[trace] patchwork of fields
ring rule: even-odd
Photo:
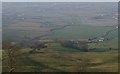
[[[48,40],[53,40],[54,42],[49,42],[47,43],[51,45],[46,48],[39,48],[41,49],[37,51],[39,52],[31,53],[31,51],[35,50],[30,47],[24,47],[24,46],[17,50],[14,57],[13,64],[14,68],[15,68],[13,72],[117,72],[118,70],[118,38],[117,7],[117,3],[14,3],[10,2],[12,3],[3,3],[3,21],[2,19],[3,25],[3,32],[2,30],[3,41],[9,41],[9,40],[16,43],[24,43],[24,45],[31,44],[29,43],[33,41]],[[96,50],[91,50],[87,52],[83,52],[75,48],[71,48],[65,47],[60,44],[59,40],[71,40],[69,41],[76,40],[87,41],[90,39],[100,38],[102,37],[107,40],[105,40],[101,42],[89,43],[88,45],[88,49],[94,49]],[[8,64],[8,53],[6,49],[2,51],[3,53],[2,59],[3,63],[2,64],[2,68],[3,72],[7,72],[9,71]]]
[[[10,39],[15,40],[13,41],[18,41],[22,40],[26,37],[32,39],[63,39],[86,39],[103,35],[106,32],[112,29],[112,25],[114,28],[117,24],[117,16],[116,14],[117,10],[116,3],[111,4],[111,3],[106,4],[102,3],[93,3],[96,6],[91,6],[92,3],[88,3],[87,2],[87,7],[86,4],[78,3],[66,3],[68,4],[60,3],[36,3],[38,4],[32,3],[33,4],[29,3],[27,5],[23,3],[24,4],[20,3],[13,4],[11,3],[4,3],[3,6],[3,40]],[[17,8],[16,5],[17,4]]]

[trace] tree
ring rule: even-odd
[[[3,41],[2,44],[3,48],[2,49],[6,52],[7,56],[6,57],[7,63],[9,70],[10,74],[12,74],[12,72],[13,72],[15,68],[14,65],[14,60],[15,62],[14,58],[16,54],[16,51],[17,53],[19,48],[20,50],[20,46],[14,42],[8,41]],[[4,57],[3,56],[3,58],[4,58]]]
[[[47,44],[46,46],[45,43],[40,42],[36,41],[37,42],[33,42],[30,48],[34,49],[33,50],[29,52],[31,53],[36,52],[36,51],[41,49],[42,48],[47,48]]]

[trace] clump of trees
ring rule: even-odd
[[[89,51],[88,46],[88,42],[84,41],[75,41],[65,40],[60,42],[63,47],[65,47],[77,49],[83,51],[87,51],[85,52]]]
[[[31,53],[35,53],[41,50],[41,48],[47,48],[47,47],[46,43],[41,42],[38,41],[34,42],[33,42],[30,47],[30,48],[34,49],[29,52]]]

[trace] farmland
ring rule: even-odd
[[[110,26],[114,26],[113,27],[117,25],[117,20],[114,18],[117,18],[117,6],[114,2],[112,5],[114,6],[111,6],[111,2],[106,5],[107,4],[97,3],[100,5],[98,5],[94,3],[95,7],[92,7],[90,3],[86,6],[81,3],[66,3],[68,4],[60,3],[44,3],[39,5],[39,3],[35,4],[36,3],[28,3],[27,5],[21,4],[23,3],[18,3],[16,8],[16,4],[8,3],[4,3],[3,6],[3,40],[5,40],[9,38],[14,38],[11,40],[19,41],[17,40],[22,40],[26,37],[32,38],[32,39],[36,38],[41,39],[54,39],[58,38],[58,39],[62,37],[63,38],[74,39],[86,39],[94,37],[99,36],[112,29]],[[94,33],[97,29],[99,30],[95,33],[95,36]],[[111,9],[106,8],[108,7],[112,7],[111,8]],[[115,10],[111,10],[112,8]],[[90,9],[87,8],[90,7]],[[90,34],[87,33],[90,32]],[[72,36],[71,37],[71,38],[68,37]],[[33,10],[35,11],[30,11]],[[91,29],[94,28],[96,29]],[[75,32],[78,31],[80,32]],[[50,10],[49,8],[50,6]],[[31,7],[33,8],[30,8]],[[16,12],[13,12],[14,11]],[[71,32],[72,31],[74,32]],[[83,33],[84,32],[86,33]],[[67,35],[69,36],[66,36]],[[42,36],[44,37],[41,37]]]
[[[115,28],[110,27],[103,27],[99,26],[101,27],[95,26],[69,26],[65,28],[64,29],[55,31],[55,32],[52,37],[55,38],[61,39],[59,38],[64,39],[79,39],[77,40],[82,39],[87,39],[97,37],[104,35],[104,33]]]
[[[53,3],[55,2],[47,3],[14,3],[10,2],[12,3],[3,3],[3,21],[2,19],[3,25],[2,26],[3,32],[2,30],[3,43],[2,58],[3,64],[2,62],[3,67],[2,71],[4,72],[8,72],[9,70],[8,65],[9,67],[9,63],[13,63],[13,67],[16,68],[12,71],[15,72],[99,72],[117,72],[118,70],[118,33],[117,12],[117,3],[63,3]],[[13,52],[12,57],[11,57],[9,52]],[[15,59],[11,62],[8,62],[9,60],[10,59]],[[14,44],[10,48],[8,47],[12,44]],[[12,50],[8,50],[12,48],[14,49]]]

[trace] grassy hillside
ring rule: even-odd
[[[116,72],[118,68],[118,53],[115,49],[115,51],[103,52],[81,52],[75,49],[71,49],[65,48],[60,45],[56,43],[52,43],[50,47],[43,49],[41,49],[39,53],[32,53],[34,54],[29,53],[29,51],[33,50],[28,48],[26,49],[21,49],[18,56],[13,57],[15,58],[14,62],[15,68],[14,72],[75,72],[80,71],[101,72]],[[3,72],[8,71],[7,65],[7,61],[5,59],[3,62]]]

